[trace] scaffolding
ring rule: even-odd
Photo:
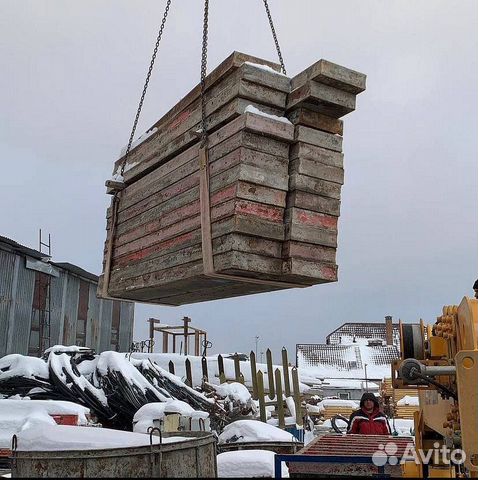
[[[172,353],[177,353],[186,355],[190,354],[189,343],[190,337],[194,337],[194,356],[206,356],[206,350],[211,347],[211,343],[207,339],[207,332],[201,329],[190,326],[191,318],[185,316],[182,320],[184,325],[169,326],[169,325],[158,326],[161,320],[154,318],[149,318],[149,338],[148,353],[152,353],[155,341],[154,336],[156,331],[162,334],[162,353],[169,353],[169,345],[172,344]],[[179,353],[177,349],[176,337],[183,337],[179,347]],[[200,350],[202,345],[203,351]]]
[[[51,320],[51,275],[39,272],[38,271],[35,280],[35,297],[32,306],[32,327],[38,325],[38,356],[40,356],[45,350],[51,346],[51,334],[50,330]],[[43,241],[41,228],[39,230],[39,251],[47,257],[46,261],[51,260],[51,235],[48,233],[48,243]]]

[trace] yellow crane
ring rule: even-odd
[[[467,477],[478,478],[478,418],[477,414],[478,396],[478,299],[464,297],[459,305],[444,306],[441,314],[433,325],[424,325],[423,320],[418,324],[400,324],[402,358],[392,365],[392,378],[394,388],[409,388],[414,385],[418,392],[420,409],[415,414],[415,457],[402,464],[403,476],[427,478],[446,477]]]

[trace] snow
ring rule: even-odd
[[[172,376],[177,381],[186,378],[185,364],[185,360],[189,359],[191,366],[193,387],[201,386],[202,382],[202,375],[201,356],[184,355],[169,353],[137,353],[131,354],[131,359],[145,360],[150,359],[162,368],[167,374]],[[209,378],[209,383],[219,385],[219,375],[217,355],[206,356]],[[250,362],[241,360],[240,365],[246,386],[252,388],[252,379]],[[234,360],[223,356],[224,372],[227,379],[235,379]],[[256,366],[257,371],[262,371],[264,376],[264,389],[268,390],[269,386],[268,384],[267,365],[263,363],[257,363]],[[306,393],[310,388],[309,386],[299,382],[299,388],[302,393]],[[273,365],[273,370],[280,369],[282,376],[282,384],[284,389],[285,384],[283,376],[283,369],[281,365]],[[169,374],[169,361],[173,362],[176,376]],[[291,374],[292,366],[289,369],[289,376],[292,378]]]
[[[218,455],[217,458],[218,478],[233,478],[274,477],[274,463],[275,453],[271,451],[261,450],[239,450],[237,451],[225,452]],[[287,467],[283,464],[282,467],[282,478],[288,478],[289,476]]]
[[[146,419],[158,419],[163,417],[168,413],[177,413],[183,416],[195,418],[206,418],[210,415],[206,412],[194,410],[188,403],[178,400],[170,400],[166,402],[154,402],[145,405],[138,410],[134,416],[133,421],[136,422]]]
[[[153,134],[157,132],[157,127],[154,127],[144,133],[134,141],[132,142],[131,146],[130,151],[137,146],[153,135]],[[126,144],[121,150],[119,159],[120,158],[121,158],[126,154],[127,146]],[[131,167],[137,163],[133,164],[127,164],[127,166],[130,165],[129,169],[130,168],[133,168]],[[125,168],[126,172],[127,168]]]
[[[349,408],[354,409],[358,409],[360,404],[352,400],[334,399],[324,399],[316,405],[319,412],[323,411],[327,408],[332,407],[332,408],[337,407]]]
[[[4,381],[11,378],[20,376],[27,378],[33,378],[37,377],[43,379],[48,379],[49,377],[48,367],[45,361],[39,358],[33,357],[29,357],[17,354],[12,354],[0,358],[0,381]]]
[[[325,429],[330,429],[334,428],[332,426],[331,419],[327,419],[319,426]],[[348,425],[344,420],[338,419],[337,419],[335,423],[340,429],[346,429]]]
[[[229,398],[230,401],[238,401],[243,404],[247,404],[251,399],[251,395],[248,389],[243,384],[236,382],[230,383],[224,383],[220,385],[214,387],[218,395],[223,398]]]
[[[120,353],[111,351],[107,351],[100,354],[97,365],[97,368],[101,375],[107,375],[109,371],[115,371],[120,372],[131,385],[136,385],[144,394],[147,390],[154,391],[159,400],[165,401],[169,398],[163,394],[150,383],[146,379],[126,357],[127,354]]]
[[[286,405],[289,410],[290,414],[292,417],[296,417],[296,413],[295,402],[293,397],[286,397],[285,400]]]
[[[86,425],[88,422],[86,415],[90,414],[89,408],[83,406],[69,401],[45,400],[31,400],[27,398],[19,399],[14,399],[10,398],[6,399],[0,400],[0,412],[6,412],[10,417],[19,416],[26,416],[35,411],[42,411],[49,415],[78,415],[78,420],[80,425]]]
[[[17,449],[20,451],[54,451],[77,450],[90,450],[116,448],[137,447],[139,446],[150,445],[150,436],[145,434],[115,430],[103,428],[66,426],[58,425],[46,425],[40,429],[30,428],[23,431],[18,434],[18,445]],[[162,438],[162,443],[170,443],[181,442],[191,440],[191,438],[181,437]],[[153,436],[152,440],[154,444],[158,444],[160,441],[159,437]]]
[[[419,406],[419,399],[417,396],[413,396],[405,395],[404,397],[397,402],[397,406],[406,406],[404,405],[411,406]]]
[[[70,353],[77,353],[87,351],[91,350],[90,349],[86,347],[82,347],[74,345],[70,346],[56,345],[47,349],[46,349],[44,353],[46,354],[58,352],[65,353],[69,352]]]
[[[184,417],[193,418],[201,418],[205,419],[209,417],[209,413],[195,410],[188,404],[179,400],[170,400],[166,402],[154,402],[145,405],[138,410],[134,416],[133,421],[133,428],[135,432],[147,433],[149,427],[154,426],[154,420],[158,420],[164,417],[166,414],[177,413]]]
[[[321,383],[319,388],[323,388],[353,389],[362,390],[366,387],[370,390],[379,390],[379,385],[376,383],[368,381],[352,379],[339,379],[325,378]]]
[[[55,420],[43,409],[32,409],[29,411],[20,410],[20,411],[10,408],[3,408],[3,403],[0,406],[0,448],[11,448],[13,434],[18,435],[24,430],[29,428],[41,432],[47,426],[56,424]],[[0,400],[0,402],[4,402],[9,400]]]
[[[399,436],[408,436],[413,437],[412,433],[414,430],[414,419],[394,419],[388,420],[393,434],[395,429]]]
[[[78,421],[80,425],[86,425],[88,421],[86,417],[91,411],[87,408],[82,406],[68,401],[43,400],[15,399],[0,399],[0,448],[10,448],[12,436],[28,428],[35,428],[42,431],[45,426],[57,424],[51,415],[57,414],[62,415],[70,414],[74,415],[78,415]]]
[[[292,124],[287,118],[265,113],[252,105],[249,105],[245,108],[244,113],[251,113],[265,117],[269,118],[273,120],[292,125]]]
[[[279,428],[260,421],[252,420],[238,420],[227,425],[219,436],[218,444],[229,443],[258,442],[296,442],[297,440],[293,435]]]
[[[263,70],[277,75],[286,76],[284,73],[276,71],[271,67],[267,65],[250,62],[247,61],[243,63]]]
[[[87,391],[93,395],[103,405],[107,406],[107,400],[105,394],[102,389],[96,387],[89,382],[84,376],[78,375],[74,372],[71,363],[71,357],[66,353],[58,354],[54,353],[49,356],[49,366],[67,387],[71,389],[71,383],[68,383],[66,374],[67,372],[70,378],[74,379],[75,384],[84,391]]]

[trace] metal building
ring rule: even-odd
[[[107,350],[128,351],[132,340],[134,317],[134,302],[98,299],[96,295],[98,280],[97,276],[69,263],[53,263],[41,252],[21,245],[10,239],[0,236],[0,357],[12,353],[39,356],[44,349],[57,344],[87,346],[99,352]]]

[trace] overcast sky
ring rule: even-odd
[[[477,2],[473,0],[440,1],[346,0],[299,1],[269,0],[289,76],[295,75],[322,57],[367,74],[367,90],[358,97],[357,110],[344,118],[345,185],[343,189],[338,248],[339,282],[332,284],[180,307],[136,306],[135,340],[147,338],[146,319],[152,316],[170,324],[188,314],[196,326],[207,330],[215,352],[252,350],[256,334],[260,337],[259,349],[288,347],[293,358],[296,343],[322,342],[328,333],[346,321],[382,321],[386,314],[412,323],[420,318],[433,322],[444,304],[458,304],[464,295],[472,295],[472,285],[477,276],[477,178]],[[54,261],[69,261],[99,275],[105,232],[105,211],[110,199],[103,186],[123,145],[127,142],[166,1],[134,0],[0,0],[0,157],[3,170],[0,174],[1,234],[37,249],[39,228],[52,235]],[[144,132],[199,81],[202,1],[173,0],[137,134]],[[276,52],[261,0],[210,0],[209,71],[235,49],[275,61]]]

